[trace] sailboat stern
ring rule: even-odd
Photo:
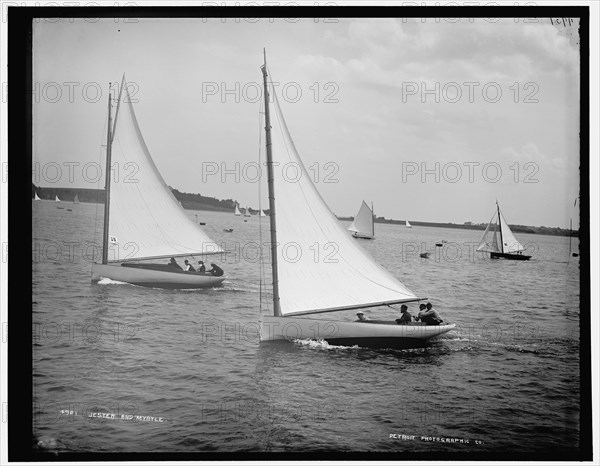
[[[323,340],[332,345],[355,346],[370,348],[413,348],[426,346],[430,339],[448,332],[455,328],[455,324],[432,326],[418,324],[412,325],[399,325],[394,321],[356,322],[298,317],[278,317],[262,315],[260,319],[260,342],[283,340],[302,340],[306,339]]]

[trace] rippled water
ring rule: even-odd
[[[376,225],[377,240],[359,243],[415,293],[430,298],[446,321],[457,323],[457,329],[420,350],[369,350],[311,341],[258,343],[257,333],[260,297],[258,263],[251,242],[259,240],[259,218],[244,219],[223,213],[187,211],[191,219],[206,222],[205,231],[231,253],[219,259],[228,277],[221,288],[191,291],[151,289],[116,283],[90,284],[91,257],[100,237],[102,207],[91,204],[72,205],[43,201],[33,202],[34,446],[53,452],[240,452],[370,451],[407,453],[480,454],[575,452],[579,449],[579,258],[569,258],[569,238],[516,234],[536,252],[530,262],[491,261],[473,253],[481,231],[386,225]],[[371,318],[397,316],[398,311],[386,308],[365,311]],[[336,313],[335,318],[354,320],[354,312]],[[419,258],[420,249],[433,251],[429,260]],[[119,419],[99,418],[97,413],[115,413]],[[447,241],[442,249],[433,245],[439,240]]]

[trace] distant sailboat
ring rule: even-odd
[[[484,232],[478,247],[476,251],[490,252],[492,260],[502,258],[512,260],[528,260],[532,257],[521,253],[526,249],[515,237],[508,225],[501,212],[497,202],[497,209]],[[491,240],[488,238],[492,235]]]
[[[80,202],[77,194],[76,193],[73,201],[74,204],[79,204]]]
[[[34,200],[37,201],[41,200],[38,196],[36,191],[35,194]]]
[[[412,225],[408,222],[410,221],[406,220],[405,223],[406,228],[412,228]]]
[[[234,214],[236,216],[240,216],[242,215],[239,209],[237,204],[236,203]]]
[[[374,239],[374,226],[373,209],[368,206],[364,200],[363,200],[360,208],[352,223],[347,230],[352,232],[352,236],[356,238],[367,239]]]
[[[55,197],[55,202],[61,202],[61,201],[57,195]]]
[[[423,346],[428,339],[452,330],[455,325],[397,325],[395,321],[376,322],[372,321],[360,322],[329,318],[319,319],[313,316],[318,313],[359,309],[421,300],[392,275],[375,262],[373,258],[349,236],[333,214],[317,190],[295,147],[285,123],[273,85],[269,88],[266,61],[263,66],[265,122],[270,218],[270,254],[272,274],[272,315],[260,315],[260,340],[324,339],[330,344],[353,345],[372,347],[400,347]],[[287,163],[293,163],[301,172],[297,182],[290,183],[281,167]],[[270,113],[271,98],[274,106],[274,118]]]
[[[123,75],[113,124],[111,118],[112,94],[108,99],[107,152],[106,162],[104,218],[102,262],[92,264],[92,283],[105,278],[145,286],[164,288],[204,288],[220,284],[226,277],[184,271],[179,267],[168,265],[166,259],[184,256],[204,255],[222,252],[221,248],[208,237],[201,228],[188,217],[159,173],[152,159],[139,128],[125,80]],[[139,169],[137,183],[131,183],[121,178],[111,183],[110,171],[111,163],[119,164],[134,163]],[[163,263],[138,262],[146,259],[165,259]]]
[[[260,210],[260,217],[265,217],[267,216],[264,211],[265,210]]]
[[[244,217],[251,217],[251,215],[249,207],[246,207],[245,214],[244,212]]]

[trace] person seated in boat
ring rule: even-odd
[[[198,269],[197,270],[198,273],[206,273],[206,268],[203,261],[199,260],[198,263],[200,265]]]
[[[358,320],[357,318],[356,322],[364,321],[368,321],[369,320],[365,317],[363,312],[358,312],[357,314]]]
[[[168,266],[171,267],[175,268],[179,270],[183,270],[181,266],[177,263],[174,257],[172,257],[169,262]]]
[[[224,273],[224,271],[214,263],[211,263],[211,267],[213,267],[208,271],[206,272],[211,274],[214,276],[222,276]]]
[[[443,321],[437,312],[433,307],[431,303],[428,302],[426,306],[422,304],[420,306],[421,312],[419,312],[418,317],[421,321],[427,325],[440,325]]]
[[[402,316],[400,318],[396,319],[396,323],[400,325],[405,325],[411,322],[412,320],[412,315],[408,312],[408,308],[404,303],[401,307],[401,312]]]
[[[196,269],[191,265],[187,259],[184,261],[185,265],[185,271],[190,272],[196,272]]]

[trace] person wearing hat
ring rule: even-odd
[[[197,270],[198,273],[203,273],[203,275],[206,271],[206,269],[203,261],[199,260],[198,263],[200,266]]]
[[[183,270],[179,264],[178,264],[173,256],[172,258],[171,256],[170,261],[168,264],[169,267],[171,267],[175,268],[179,270]]]
[[[185,271],[190,272],[194,272],[196,271],[194,267],[190,264],[188,260],[184,260],[185,266]]]
[[[396,318],[396,323],[400,325],[405,325],[411,322],[412,320],[412,315],[408,312],[408,308],[404,303],[401,307],[401,314],[402,314],[401,318],[397,319]]]
[[[426,310],[426,305],[424,304],[420,304],[419,307],[419,313],[415,316],[414,317],[415,321],[420,321],[423,312],[424,313]]]
[[[427,325],[438,325],[443,322],[443,321],[437,312],[433,307],[431,303],[428,302],[426,307],[423,303],[420,306],[421,312],[419,312],[418,317],[421,321]]]
[[[356,320],[357,322],[361,321],[365,321],[369,320],[365,317],[363,312],[358,312],[357,315],[358,319]]]
[[[214,276],[222,276],[224,273],[224,271],[214,263],[211,263],[211,267],[213,268],[206,273],[210,273]]]

